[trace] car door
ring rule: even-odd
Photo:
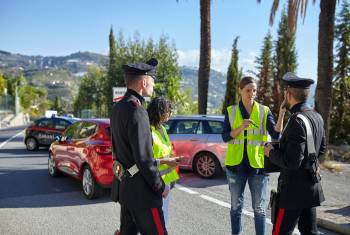
[[[56,132],[55,132],[57,136],[63,135],[62,134],[66,128],[72,124],[66,120],[58,118],[54,118],[54,124],[55,124],[54,128]]]
[[[55,134],[54,123],[52,119],[50,118],[44,118],[39,120],[38,120],[36,124],[36,137],[40,145],[50,145],[55,139]]]
[[[67,129],[64,133],[61,139],[60,145],[60,150],[58,156],[58,168],[68,174],[75,176],[77,176],[76,172],[72,169],[74,169],[72,162],[75,157],[75,152],[74,154],[75,148],[75,144],[78,137],[79,132],[82,125],[82,122],[76,122],[67,128]]]
[[[81,167],[83,163],[88,162],[87,156],[89,153],[90,137],[95,134],[96,130],[97,130],[97,126],[95,123],[89,122],[83,122],[77,134],[76,139],[74,139],[74,149],[72,145],[70,156],[70,167],[72,171],[73,171],[75,175],[80,175],[81,171]]]
[[[210,151],[215,154],[219,160],[222,166],[224,166],[227,148],[227,143],[224,142],[222,138],[223,126],[223,121],[217,120],[209,120],[204,124],[205,128],[204,129],[207,134],[208,132],[208,138],[207,142],[210,147]]]
[[[200,145],[206,141],[207,137],[203,132],[203,123],[199,120],[178,120],[171,126],[171,132],[169,136],[173,144],[175,154],[178,156],[182,156],[185,158],[181,162],[180,166],[184,168],[191,168],[193,159],[199,144]]]

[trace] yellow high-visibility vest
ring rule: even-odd
[[[266,126],[268,111],[269,113],[269,108],[254,101],[252,112],[249,118],[258,126],[250,125],[247,129],[247,134],[245,138],[244,134],[244,130],[237,136],[229,142],[226,154],[225,165],[230,166],[234,166],[239,164],[243,161],[244,141],[246,138],[247,142],[247,153],[249,162],[251,167],[256,168],[264,168],[264,143],[266,143],[268,138]],[[232,130],[237,128],[241,126],[243,119],[240,109],[238,104],[227,108],[228,115],[231,127]]]
[[[153,155],[155,159],[170,157],[172,154],[172,145],[168,136],[166,130],[162,125],[161,128],[162,133],[159,131],[153,126],[151,126],[153,142]],[[158,168],[160,172],[161,176],[163,180],[166,185],[170,185],[173,182],[179,179],[179,176],[175,169],[170,168],[167,164],[161,164]]]

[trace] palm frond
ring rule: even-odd
[[[274,0],[272,5],[270,13],[270,17],[269,22],[272,27],[274,20],[279,4],[279,0]]]

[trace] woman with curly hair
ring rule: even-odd
[[[168,120],[171,115],[172,107],[171,102],[161,97],[156,97],[152,99],[147,109],[149,117],[152,134],[153,142],[153,155],[157,162],[158,168],[160,172],[162,178],[167,187],[172,188],[177,180],[179,179],[179,176],[175,169],[181,160],[181,157],[174,157],[173,152],[172,145],[165,128],[163,125]],[[166,225],[168,221],[168,212],[169,194],[163,198],[163,211]]]

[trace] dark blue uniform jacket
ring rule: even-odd
[[[140,171],[132,177],[128,177],[120,183],[119,199],[121,204],[124,204],[130,208],[153,208],[162,206],[162,195],[165,185],[160,175],[153,157],[152,146],[152,139],[147,111],[142,105],[144,101],[143,97],[133,90],[128,89],[123,99],[114,105],[111,115],[111,121],[112,141],[113,149],[119,162],[127,169],[136,164]]]
[[[311,178],[310,174],[305,168],[306,161],[308,161],[308,153],[306,141],[306,128],[302,120],[296,117],[298,113],[302,112],[310,122],[314,139],[316,154],[318,157],[325,152],[325,135],[323,119],[318,113],[308,107],[306,103],[300,103],[293,106],[291,110],[290,110],[292,114],[287,123],[280,140],[280,149],[275,149],[270,151],[270,161],[281,168],[278,189],[280,192],[280,207],[290,209],[310,208],[312,207],[319,206],[324,199],[321,183],[314,183]]]

